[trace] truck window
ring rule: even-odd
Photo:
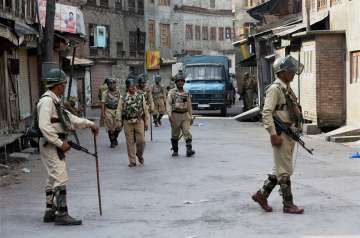
[[[216,66],[210,65],[212,66],[187,66],[185,70],[186,77],[186,81],[197,80],[223,80],[224,78],[224,72],[222,67],[220,66]]]

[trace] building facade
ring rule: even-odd
[[[232,45],[233,34],[232,17],[232,9],[231,0],[208,0],[204,1],[194,0],[155,0],[151,1],[147,1],[146,14],[145,18],[148,32],[147,45],[147,50],[159,50],[161,59],[160,72],[167,80],[171,77],[170,72],[170,66],[183,57],[187,55],[198,55],[202,54],[217,55],[225,55],[229,57],[232,63],[231,71],[235,72],[235,62],[234,49]]]

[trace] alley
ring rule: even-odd
[[[119,145],[116,149],[110,149],[104,129],[100,132],[99,143],[103,205],[103,217],[98,215],[95,169],[95,161],[80,152],[73,151],[68,155],[69,187],[69,202],[70,212],[74,217],[83,217],[84,225],[79,227],[57,227],[52,224],[41,223],[44,207],[44,188],[46,172],[36,155],[25,165],[31,172],[20,176],[21,183],[0,188],[0,237],[9,238],[32,237],[44,238],[107,237],[162,237],[166,238],[211,237],[358,237],[360,230],[358,223],[360,219],[359,185],[360,171],[360,161],[348,159],[351,152],[350,148],[337,144],[325,142],[321,136],[305,137],[306,143],[315,149],[315,157],[310,157],[299,147],[296,153],[296,166],[293,182],[295,202],[305,208],[305,215],[286,215],[282,213],[282,204],[276,189],[270,197],[270,203],[274,208],[274,213],[264,213],[249,197],[261,185],[266,173],[270,172],[272,164],[271,149],[266,132],[259,123],[240,123],[230,119],[198,118],[193,126],[195,157],[190,159],[185,157],[185,143],[180,144],[180,156],[177,160],[170,157],[169,126],[167,122],[160,128],[154,129],[154,139],[151,143],[148,132],[144,166],[129,169],[128,164],[123,133]],[[88,131],[82,131],[81,136],[82,145],[92,149],[92,139]]]

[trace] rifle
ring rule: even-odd
[[[313,153],[314,149],[310,149],[306,147],[305,142],[301,139],[300,134],[301,133],[296,132],[290,128],[287,127],[278,117],[274,116],[273,115],[273,119],[275,126],[276,131],[279,136],[282,132],[283,132],[294,140],[302,146],[306,151],[312,155],[313,155]]]
[[[97,180],[98,198],[99,208],[100,216],[102,216],[102,212],[101,193],[100,186],[99,167],[99,163],[97,149],[97,144],[96,137],[94,134],[94,143],[95,151],[96,152],[92,153],[87,149],[72,141],[68,141],[68,145],[69,144],[71,148],[81,151],[94,157],[96,161],[96,170]]]

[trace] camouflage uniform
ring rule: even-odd
[[[246,111],[252,109],[257,89],[257,85],[256,81],[254,77],[247,74],[248,75],[244,75],[244,80],[243,93],[242,98],[243,96],[244,106],[244,111]]]
[[[149,121],[149,114],[146,103],[144,95],[140,93],[136,92],[133,96],[129,93],[122,97],[117,109],[118,113],[117,115],[122,115],[118,118],[122,123],[124,127],[124,131],[126,139],[128,155],[129,163],[129,167],[133,167],[136,163],[136,157],[139,161],[143,165],[144,161],[143,157],[145,140],[144,136],[145,126],[144,128],[145,122]]]

